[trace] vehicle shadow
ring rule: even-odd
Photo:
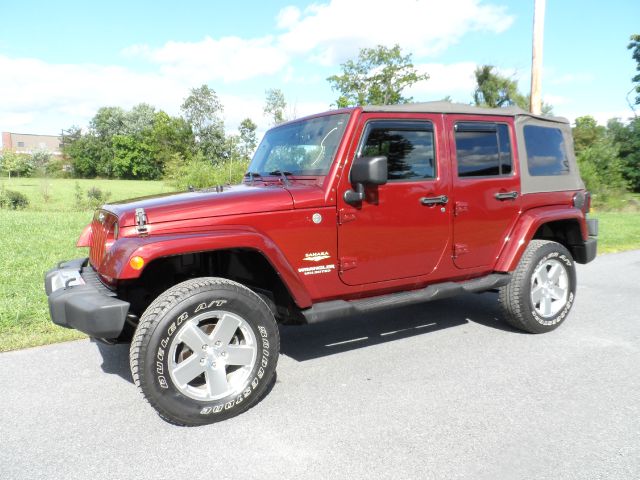
[[[393,308],[378,312],[337,319],[313,325],[300,326],[292,325],[280,325],[281,353],[300,362],[388,342],[425,334],[470,323],[477,323],[488,327],[510,332],[520,333],[501,320],[502,316],[496,293],[489,292],[481,294],[469,294],[405,307]]]
[[[101,367],[104,373],[116,375],[133,384],[129,363],[129,344],[123,344],[109,345],[96,340],[92,338],[91,342],[95,344],[102,358],[102,362]]]
[[[281,353],[300,362],[415,336],[476,322],[487,327],[515,333],[521,333],[502,321],[496,293],[488,292],[481,294],[469,294],[405,307],[393,308],[378,312],[337,319],[317,324],[300,326],[280,325]],[[101,368],[105,373],[117,375],[129,382],[133,383],[129,365],[129,344],[108,345],[92,339],[102,358]]]

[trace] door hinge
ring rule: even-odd
[[[465,244],[461,244],[457,243],[455,244],[454,245],[454,258],[458,258],[462,255],[470,253],[469,252],[468,246]]]
[[[339,261],[340,271],[341,273],[345,271],[353,269],[357,267],[357,258],[353,257],[340,257]]]
[[[338,224],[341,225],[354,220],[356,219],[356,214],[347,210],[343,209],[340,209],[338,213]]]
[[[456,201],[454,205],[454,215],[457,216],[468,211],[468,203],[466,202]]]

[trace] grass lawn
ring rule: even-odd
[[[75,243],[83,227],[90,221],[92,214],[90,209],[78,209],[75,200],[75,186],[77,181],[84,193],[93,186],[111,192],[110,201],[171,191],[163,182],[103,180],[44,179],[14,179],[0,178],[0,182],[7,189],[20,191],[28,196],[30,203],[29,209],[19,211],[0,210],[0,352],[83,337],[81,333],[55,326],[49,319],[48,307],[43,288],[44,273],[58,262],[87,255],[86,250],[76,249]],[[599,254],[640,248],[640,213],[622,212],[595,212],[592,216],[600,219]],[[43,194],[45,190],[48,195],[47,200]]]
[[[86,190],[94,186],[111,193],[110,201],[170,191],[162,182],[102,180],[37,179],[24,178],[10,179],[0,177],[0,182],[6,189],[19,191],[27,195],[30,201],[28,209],[20,211],[0,210],[0,351],[10,350],[84,337],[76,331],[55,326],[50,320],[43,284],[44,273],[58,262],[88,255],[86,249],[79,249],[74,246],[80,233],[93,216],[90,209],[78,210],[75,204],[75,184],[77,180],[86,195]],[[43,198],[42,191],[44,181],[48,183],[50,197],[48,201]]]
[[[593,212],[590,217],[599,219],[598,253],[612,253],[634,249],[640,249],[640,212]]]

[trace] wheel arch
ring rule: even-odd
[[[495,271],[509,272],[515,269],[527,246],[531,240],[536,239],[556,241],[566,247],[580,264],[580,249],[588,237],[587,229],[584,214],[579,209],[564,207],[545,207],[533,209],[523,213],[511,232],[505,245],[496,262]]]
[[[311,306],[311,297],[283,253],[273,241],[258,232],[245,230],[221,230],[204,234],[169,235],[154,237],[123,238],[118,240],[107,253],[98,270],[101,274],[118,280],[119,287],[139,287],[148,282],[155,283],[163,277],[174,277],[178,282],[196,276],[218,276],[241,282],[248,283],[268,291],[273,289],[277,291],[278,299],[284,301],[286,295],[292,304],[300,308]],[[144,260],[144,268],[138,270],[132,269],[129,260],[138,255]]]

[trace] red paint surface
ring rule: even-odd
[[[440,281],[459,281],[496,271],[511,271],[517,264],[527,242],[543,222],[569,218],[578,219],[585,239],[587,235],[584,214],[571,205],[572,192],[523,195],[515,201],[498,202],[493,196],[497,192],[519,190],[517,151],[512,133],[514,176],[507,178],[485,179],[457,179],[453,138],[450,126],[457,120],[492,120],[486,117],[431,114],[362,114],[361,109],[354,109],[333,165],[326,177],[289,178],[288,186],[279,177],[268,177],[217,193],[213,191],[151,197],[104,207],[120,216],[120,238],[104,249],[104,256],[92,247],[91,262],[103,276],[119,279],[135,279],[142,273],[129,268],[129,259],[138,254],[148,264],[161,257],[230,248],[244,248],[261,252],[279,274],[298,305],[304,308],[315,302],[337,298],[350,299],[416,288]],[[348,174],[365,120],[373,118],[400,118],[429,120],[434,124],[438,176],[435,180],[412,182],[391,182],[368,191],[368,200],[360,208],[345,204],[343,194],[350,188]],[[135,229],[135,208],[144,208],[148,219],[147,234],[141,237]],[[449,202],[442,211],[440,205],[425,207],[419,203],[422,196],[449,195]],[[85,229],[79,241],[83,245],[97,241],[95,224],[92,230]],[[454,243],[463,243],[469,251],[454,259]],[[468,209],[453,216],[455,202],[467,203]],[[315,262],[307,257],[312,253],[324,253],[328,258]],[[323,273],[309,274],[309,267],[324,267]],[[513,125],[511,117],[499,117],[500,121]],[[313,221],[314,214],[322,215],[319,224]],[[340,267],[341,256],[346,263],[342,274]]]

